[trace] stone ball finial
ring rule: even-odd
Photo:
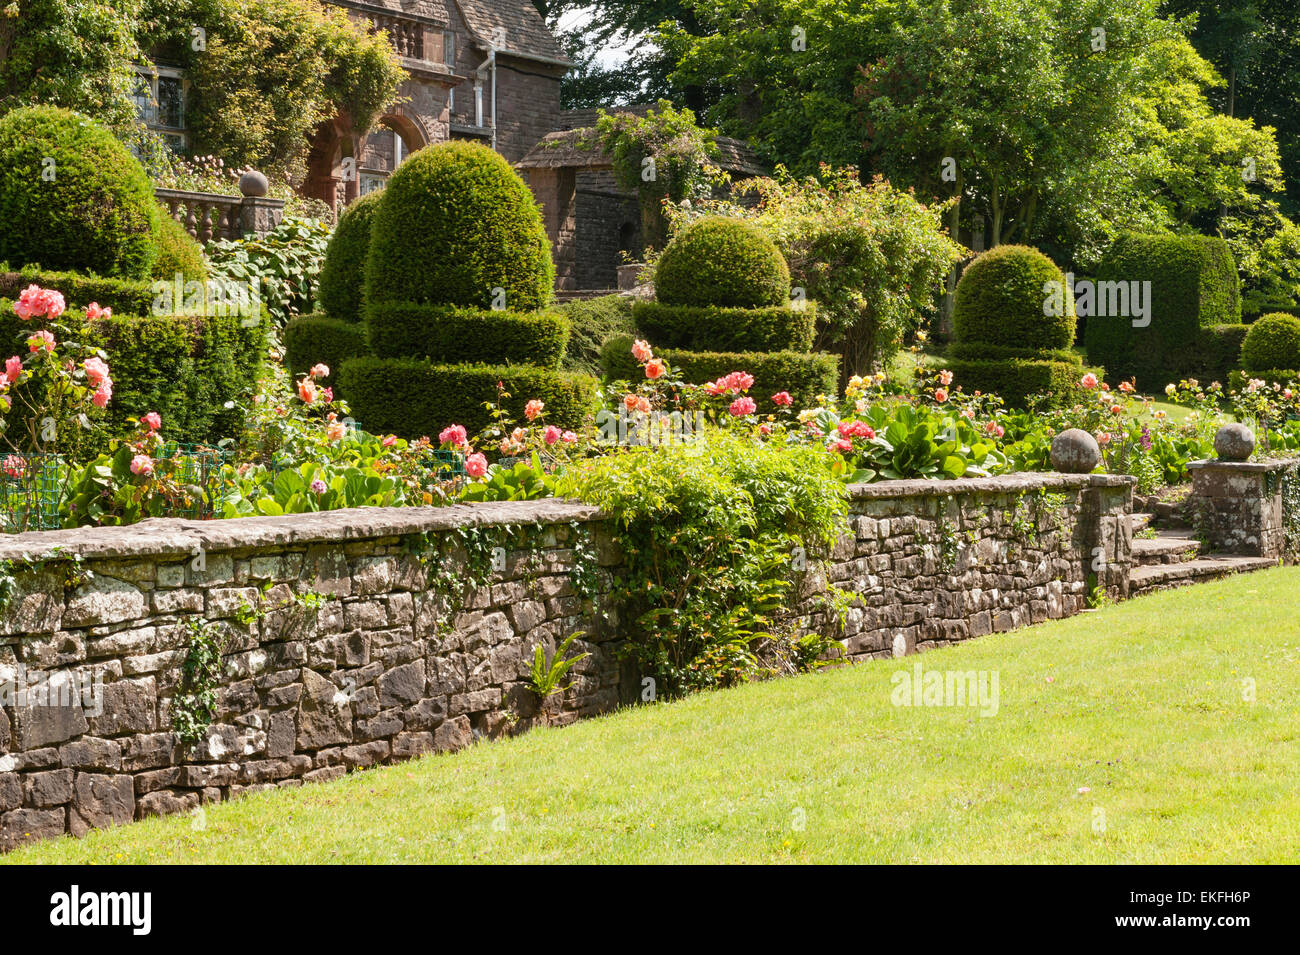
[[[250,169],[243,172],[239,180],[239,187],[242,195],[246,197],[263,197],[267,195],[269,184],[266,176],[258,171]]]
[[[1255,436],[1246,425],[1239,423],[1229,423],[1219,429],[1214,440],[1214,447],[1219,460],[1226,461],[1245,461],[1249,459],[1255,447]]]
[[[1053,440],[1051,447],[1051,461],[1054,469],[1063,473],[1085,474],[1093,471],[1101,462],[1101,451],[1095,438],[1088,432],[1078,429],[1069,429],[1057,435]]]

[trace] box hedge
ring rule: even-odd
[[[1072,291],[1066,288],[1065,276],[1052,260],[1037,249],[1019,245],[999,245],[981,254],[964,270],[955,290],[953,321],[956,341],[967,345],[980,344],[1047,351],[1069,349],[1074,342],[1076,323]],[[1050,282],[1059,290],[1058,314],[1045,314],[1045,307],[1052,292],[1047,291]]]
[[[1104,365],[1112,382],[1135,378],[1140,389],[1149,392],[1196,373],[1202,363],[1196,345],[1215,341],[1202,336],[1202,329],[1241,323],[1241,303],[1237,270],[1227,244],[1219,237],[1127,234],[1119,237],[1104,256],[1097,273],[1098,282],[1151,282],[1149,324],[1134,328],[1131,317],[1091,315],[1087,321],[1084,339],[1089,362]]]
[[[1271,313],[1261,317],[1249,327],[1240,351],[1241,367],[1249,373],[1273,369],[1300,368],[1300,318],[1286,313]]]
[[[755,382],[749,393],[758,403],[761,411],[770,410],[769,396],[781,391],[788,391],[794,400],[796,409],[815,406],[819,395],[835,395],[838,381],[838,356],[826,353],[776,352],[702,352],[671,349],[656,349],[656,355],[681,371],[686,382],[701,384],[735,371],[744,371],[754,376]],[[613,380],[641,381],[644,373],[631,354],[632,335],[615,335],[608,339],[602,349],[602,363],[606,376]]]
[[[365,326],[358,323],[314,313],[295,318],[286,325],[283,334],[286,366],[296,378],[300,377],[316,364],[325,363],[332,372],[322,383],[331,387],[336,387],[339,370],[346,359],[370,355]]]
[[[62,272],[30,268],[15,271],[0,267],[0,297],[15,299],[31,284],[61,291],[69,307],[83,307],[93,302],[118,314],[139,315],[151,314],[156,296],[151,282],[147,280],[131,280],[92,276],[74,272]]]
[[[209,268],[200,245],[179,222],[174,219],[166,209],[160,207],[159,228],[155,238],[159,253],[152,267],[152,278],[173,281],[178,273],[187,281],[205,281],[209,276]],[[137,310],[133,314],[142,314]]]
[[[692,222],[677,233],[665,248],[655,267],[655,292],[657,300],[665,305],[710,306],[749,308],[784,305],[789,302],[791,284],[788,265],[773,240],[752,223],[736,218],[709,216]]]
[[[437,365],[419,360],[366,357],[344,361],[339,377],[340,390],[347,395],[354,417],[371,433],[393,433],[410,438],[428,435],[436,439],[438,432],[450,424],[462,424],[473,437],[491,422],[483,403],[496,401],[499,382],[511,396],[504,405],[516,421],[522,421],[525,402],[537,398],[546,404],[546,422],[568,429],[579,429],[596,408],[596,382],[592,377],[527,366]]]
[[[1026,409],[1030,395],[1050,395],[1049,405],[1064,404],[1074,392],[1086,370],[1076,356],[1073,361],[1017,358],[977,360],[955,359],[947,361],[947,367],[954,373],[954,384],[968,394],[978,391],[986,394],[997,393],[1010,409]]]
[[[809,302],[801,309],[788,305],[747,308],[733,308],[714,306],[676,306],[653,302],[638,302],[632,309],[635,327],[655,344],[666,348],[708,351],[810,351],[814,340],[816,313],[813,303]]]
[[[613,294],[587,299],[575,299],[560,306],[568,318],[570,325],[570,336],[561,368],[594,375],[601,375],[600,349],[605,340],[613,334],[634,334],[636,326],[632,318],[632,299],[621,295]]]
[[[561,309],[552,309],[533,312],[489,311],[473,308],[400,302],[383,302],[366,306],[366,324],[371,352],[380,358],[412,357],[451,363],[531,364],[547,368],[557,368],[566,350],[569,333],[568,319]]]
[[[340,216],[327,246],[316,289],[316,301],[319,308],[330,317],[351,322],[361,322],[366,261],[369,248],[373,217],[383,193],[375,191],[359,198],[346,207]]]

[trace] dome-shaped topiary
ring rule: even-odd
[[[176,274],[180,274],[184,281],[206,281],[210,274],[202,248],[183,226],[172,217],[168,210],[160,208],[159,229],[155,237],[158,253],[152,268],[152,278],[173,281]]]
[[[1261,372],[1279,369],[1300,369],[1300,318],[1286,313],[1270,313],[1261,317],[1249,327],[1242,346],[1241,359],[1243,367],[1250,372]]]
[[[689,224],[670,241],[658,261],[655,272],[655,294],[659,303],[667,305],[712,306],[751,308],[789,304],[790,277],[787,263],[773,240],[751,223],[738,219],[722,217],[706,217]]]
[[[38,263],[43,269],[86,271],[106,276],[140,279],[148,278],[157,253],[156,237],[159,227],[159,210],[150,181],[137,159],[106,129],[85,116],[59,108],[40,106],[16,109],[0,118],[0,258],[14,267]]]
[[[352,202],[340,216],[327,247],[317,286],[317,306],[331,317],[351,322],[360,322],[364,287],[366,260],[369,249],[373,216],[384,193],[374,191]]]
[[[529,311],[546,306],[552,298],[555,270],[541,212],[530,190],[502,156],[486,146],[453,140],[417,151],[391,176],[373,216],[366,268],[365,302],[368,309],[393,301]]]
[[[1016,349],[1024,352],[1069,349],[1075,339],[1076,321],[1072,289],[1065,288],[1065,277],[1052,260],[1035,248],[1017,245],[1000,245],[981,254],[967,266],[955,290],[954,327],[956,340],[963,345],[989,345]]]

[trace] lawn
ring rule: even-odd
[[[950,649],[696,696],[677,703],[629,709],[598,720],[350,776],[340,782],[269,793],[208,808],[204,817],[177,816],[28,847],[3,859],[7,863],[266,862],[1065,862],[1120,863],[1295,862],[1300,847],[1300,619],[1292,613],[1300,568],[1286,568],[1139,599],[1071,619],[975,640]],[[996,716],[965,707],[893,707],[891,675],[919,664],[927,670],[997,671],[1000,697]],[[1243,698],[1251,680],[1256,701]]]

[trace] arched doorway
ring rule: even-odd
[[[426,145],[425,137],[417,124],[407,117],[397,114],[389,114],[380,118],[375,127],[364,137],[357,166],[359,188],[358,194],[363,195],[384,187],[387,179],[408,155]]]

